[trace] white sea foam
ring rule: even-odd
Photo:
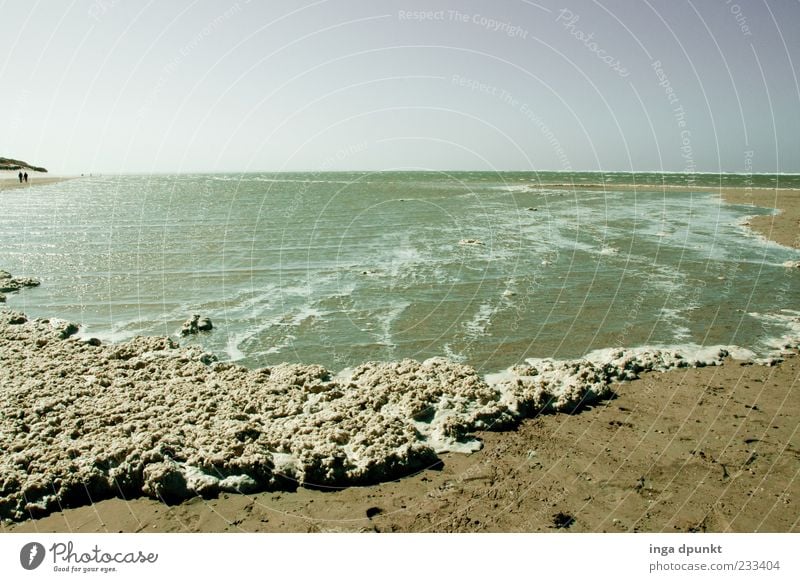
[[[491,190],[497,191],[514,193],[515,192],[538,192],[539,189],[540,188],[534,185],[524,184],[520,184],[516,185],[512,185],[500,186],[492,187]]]
[[[278,353],[292,344],[296,337],[291,330],[310,320],[322,319],[328,313],[311,305],[306,304],[299,307],[293,313],[276,315],[261,322],[248,327],[245,331],[228,335],[225,352],[231,361],[238,361],[247,357],[246,350],[247,344],[254,341],[270,330],[278,331],[272,339],[270,347],[263,353],[272,354]]]
[[[134,322],[123,321],[112,323],[111,328],[101,328],[94,325],[89,325],[81,324],[77,333],[76,337],[83,339],[95,338],[104,342],[115,343],[126,341],[138,335],[143,335],[139,325]]]
[[[603,365],[609,363],[624,363],[628,361],[633,361],[645,366],[644,370],[665,371],[675,367],[720,365],[727,356],[736,360],[746,361],[751,360],[755,355],[751,350],[734,345],[723,345],[703,346],[696,344],[687,343],[683,344],[648,346],[621,349],[615,348],[607,348],[591,351],[584,358],[593,363]]]
[[[325,184],[329,183],[334,184],[352,184],[354,180],[327,180],[315,179],[293,178],[271,178],[255,176],[248,176],[245,178],[249,181],[273,183],[297,183],[320,184]]]
[[[233,334],[229,335],[224,350],[228,360],[234,362],[242,360],[246,357],[245,353],[240,349],[240,345],[250,336],[246,333],[242,333],[240,334]]]
[[[36,374],[50,362],[56,367],[20,395],[0,393],[0,403],[7,413],[0,418],[0,446],[10,451],[13,442],[28,442],[24,460],[20,455],[0,456],[0,466],[10,485],[0,492],[0,511],[19,520],[32,509],[51,510],[89,484],[102,495],[118,494],[120,482],[134,493],[169,499],[215,494],[220,490],[246,491],[277,487],[287,478],[302,484],[323,486],[365,483],[388,479],[430,466],[442,451],[468,453],[481,448],[475,431],[506,428],[540,412],[570,412],[610,395],[616,382],[635,380],[642,373],[694,366],[718,365],[728,358],[753,359],[753,352],[734,346],[701,346],[693,344],[595,350],[578,359],[530,358],[525,363],[482,378],[472,367],[438,358],[365,363],[334,375],[318,365],[284,364],[256,370],[218,362],[197,348],[180,348],[169,338],[139,338],[121,345],[91,345],[59,339],[59,330],[40,320],[27,321],[21,314],[0,310],[0,330],[14,329],[14,338],[33,359],[10,362],[16,375]],[[800,311],[785,310],[778,313],[756,316],[781,325],[797,338],[800,334]],[[68,441],[46,437],[53,429],[45,411],[55,406],[74,436]],[[286,321],[295,325],[319,314],[317,307],[305,306]],[[123,410],[138,423],[103,421]],[[24,429],[9,419],[30,418]],[[23,487],[29,477],[43,486]],[[88,384],[85,370],[91,368],[95,380]],[[92,407],[81,404],[88,397]]]
[[[683,312],[687,309],[693,309],[691,305],[681,309],[662,307],[659,313],[659,319],[669,323],[674,341],[681,342],[691,339],[691,331],[688,326],[689,320]]]
[[[443,344],[443,352],[446,359],[453,362],[462,363],[466,362],[467,357],[463,353],[455,352],[453,348],[450,343]]]
[[[465,322],[464,327],[468,338],[475,339],[486,334],[486,330],[491,323],[492,318],[499,308],[490,301],[481,304],[476,312],[470,321]]]
[[[783,355],[788,352],[797,350],[800,346],[800,311],[782,309],[779,313],[763,314],[755,312],[748,313],[749,316],[756,318],[770,324],[779,330],[775,335],[762,340],[761,344],[765,346],[770,352],[770,356],[774,357]]]
[[[246,358],[247,356],[245,352],[242,348],[254,338],[258,337],[267,330],[277,325],[281,318],[280,316],[274,316],[255,324],[251,324],[241,331],[228,334],[225,348],[225,352],[230,361],[238,361]]]
[[[394,323],[411,304],[406,301],[396,301],[391,303],[388,307],[378,314],[377,319],[379,330],[377,344],[390,347],[395,345],[393,339],[392,328]]]
[[[299,474],[299,464],[297,456],[285,453],[273,452],[272,457],[274,465],[274,472],[284,476],[293,476]]]

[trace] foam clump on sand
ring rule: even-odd
[[[491,399],[490,391],[472,369],[442,361],[365,364],[335,378],[321,366],[288,364],[257,370],[214,361],[214,357],[196,348],[180,348],[171,338],[135,338],[125,343],[108,345],[72,338],[72,324],[29,319],[19,312],[0,311],[0,405],[5,413],[0,420],[0,447],[9,453],[0,458],[0,518],[20,519],[112,496],[149,496],[175,502],[194,495],[212,496],[223,490],[248,491],[309,485],[342,485],[380,481],[426,467],[437,460],[435,452],[415,426],[415,417],[424,425],[431,407],[444,400],[452,410],[467,409],[469,402]],[[459,437],[459,430],[437,421],[449,436]]]
[[[501,373],[488,375],[486,380],[503,394],[501,401],[516,417],[523,417],[540,412],[573,412],[585,405],[610,395],[612,383],[637,379],[642,372],[665,371],[673,368],[698,367],[721,364],[725,358],[748,359],[753,356],[752,352],[733,346],[714,346],[705,348],[695,347],[606,349],[591,352],[585,358],[572,360],[528,359],[525,365],[515,366]]]
[[[312,486],[343,486],[389,480],[431,466],[444,451],[470,452],[480,448],[473,431],[508,428],[526,416],[543,411],[572,411],[609,394],[613,381],[633,379],[642,371],[720,362],[728,353],[722,348],[693,359],[674,352],[647,350],[608,350],[574,361],[535,360],[483,379],[472,367],[437,357],[426,361],[369,362],[334,375],[318,365],[285,364],[254,370],[220,361],[196,347],[181,347],[168,337],[139,337],[117,345],[76,338],[76,325],[54,320],[30,320],[21,313],[0,310],[0,450],[0,518],[21,519],[113,496],[148,496],[173,502],[197,495],[212,496],[221,491],[251,491]]]
[[[14,277],[6,271],[0,270],[0,303],[4,303],[6,299],[5,293],[18,291],[25,287],[35,287],[40,285],[40,281],[34,278],[22,277]]]
[[[771,349],[771,355],[765,358],[757,359],[755,361],[761,364],[773,365],[781,361],[783,355],[794,352],[800,348],[800,311],[786,309],[782,309],[779,313],[766,314],[754,313],[749,313],[750,316],[769,323],[778,324],[785,329],[785,332],[775,337],[771,337],[762,341],[766,346]]]

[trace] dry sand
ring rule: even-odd
[[[432,532],[471,531],[742,531],[800,532],[800,438],[797,420],[800,416],[800,360],[791,354],[778,366],[743,365],[733,360],[722,366],[646,373],[638,380],[614,384],[612,395],[577,414],[544,414],[524,421],[511,431],[474,433],[485,443],[482,450],[473,454],[443,453],[441,462],[400,480],[369,486],[264,492],[250,495],[223,493],[212,499],[196,498],[171,506],[146,498],[104,500],[90,505],[53,513],[41,519],[3,524],[2,531],[68,531],[79,532],[154,531],[177,532],[206,531],[421,531]],[[797,192],[751,190],[725,193],[726,200],[782,209],[779,215],[751,224],[763,234],[783,244],[797,244]]]
[[[5,190],[35,186],[40,185],[52,184],[71,179],[71,177],[59,176],[54,176],[47,174],[43,174],[35,172],[28,172],[30,180],[26,183],[20,183],[18,179],[18,171],[0,171],[0,191]]]

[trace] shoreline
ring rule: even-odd
[[[470,455],[451,453],[442,455],[442,464],[392,482],[332,490],[299,489],[295,492],[272,491],[254,494],[223,494],[214,499],[194,498],[177,505],[167,505],[148,498],[110,499],[37,519],[0,526],[0,531],[26,533],[65,532],[77,533],[124,532],[551,532],[799,532],[800,487],[796,478],[800,456],[794,432],[800,407],[800,361],[792,356],[779,366],[737,366],[733,361],[719,367],[646,374],[634,383],[615,386],[615,397],[574,415],[544,415],[525,421],[514,431],[480,433],[485,448]]]
[[[717,354],[708,364],[684,362],[664,372],[659,365],[670,354],[619,352],[621,365],[564,361],[566,392],[553,385],[548,393],[511,407],[530,409],[517,419],[496,408],[486,386],[470,367],[443,361],[366,363],[344,378],[312,365],[285,364],[254,370],[219,362],[196,348],[180,348],[168,338],[146,337],[115,345],[74,339],[77,326],[58,320],[28,320],[21,314],[0,309],[0,400],[6,417],[0,436],[10,455],[2,460],[0,508],[6,520],[0,522],[3,532],[272,531],[277,532],[382,531],[407,532],[552,531],[800,531],[800,483],[795,479],[800,463],[795,420],[800,414],[800,360],[795,343],[778,365],[756,365]],[[490,400],[474,414],[459,406],[444,409],[443,422],[463,436],[434,451],[422,442],[385,414],[399,408],[403,418],[425,401],[413,397],[440,389],[453,401]],[[371,435],[349,469],[340,456],[364,435]],[[293,455],[275,453],[281,440],[294,449]],[[467,445],[480,440],[480,450]]]
[[[656,192],[705,192],[719,195],[724,202],[731,204],[756,206],[774,210],[776,214],[765,216],[755,216],[746,225],[754,232],[774,242],[792,248],[800,248],[800,190],[781,188],[748,188],[663,185],[644,184],[640,185],[626,184],[581,184],[577,185],[563,184],[537,184],[536,187],[543,189],[566,190],[596,190]]]
[[[542,189],[565,190],[604,190],[658,192],[704,192],[718,194],[726,202],[730,204],[758,206],[775,210],[775,214],[767,216],[755,216],[746,225],[754,232],[781,245],[793,248],[800,248],[800,196],[800,190],[781,188],[743,188],[649,184],[556,184],[537,183],[533,186]],[[61,176],[35,177],[31,182],[19,184],[15,175],[0,175],[0,191],[33,186],[53,184],[74,179],[78,176]]]
[[[74,179],[77,177],[71,176],[52,176],[42,177],[33,175],[29,175],[29,182],[25,183],[20,183],[16,177],[11,178],[11,177],[0,176],[0,192],[7,190],[54,184]]]
[[[413,471],[417,474],[375,484],[341,487],[334,482],[320,490],[301,488],[295,492],[277,491],[234,495],[221,488],[172,506],[144,497],[105,500],[31,520],[1,524],[0,531],[557,531],[798,531],[800,487],[795,481],[800,457],[793,430],[799,413],[798,358],[790,354],[784,363],[770,368],[727,360],[724,366],[673,369],[665,372],[646,372],[636,381],[614,383],[577,414],[535,414],[510,430],[473,433],[484,443],[482,450],[469,454],[442,452],[437,461],[423,454]],[[53,362],[49,349],[74,344],[69,348],[119,361],[124,386],[137,381],[136,372],[164,362],[170,374],[188,378],[191,389],[206,384],[204,354],[182,349],[163,360],[149,356],[170,349],[165,338],[146,338],[137,345],[104,346],[71,340],[63,324],[52,320],[24,339],[31,351],[41,351]],[[288,370],[273,366],[272,377],[291,374],[308,388],[326,383],[310,368],[295,365]],[[87,355],[89,383],[112,388],[118,377],[93,368],[94,355]],[[240,389],[258,382],[258,369],[238,379]],[[48,370],[49,380],[64,383],[58,364]],[[155,490],[175,474],[168,471],[153,481]],[[234,427],[224,423],[214,428],[221,433]],[[239,374],[233,365],[220,371]],[[166,382],[177,394],[179,386]]]

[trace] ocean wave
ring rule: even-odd
[[[489,188],[494,191],[509,192],[513,193],[528,192],[537,192],[540,190],[540,186],[526,184],[520,184],[516,185],[497,186]]]

